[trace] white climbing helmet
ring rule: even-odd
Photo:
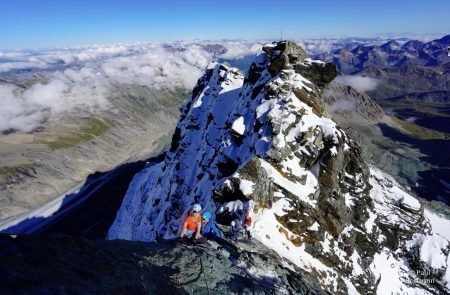
[[[202,209],[201,205],[199,204],[194,204],[192,210],[192,211],[196,212],[200,212]]]

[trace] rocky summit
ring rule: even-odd
[[[115,220],[108,233],[108,238],[152,242],[176,238],[181,230],[180,225],[194,203],[200,203],[206,211],[210,211],[219,224],[228,225],[231,218],[249,215],[253,218],[251,248],[258,252],[261,247],[279,257],[284,269],[271,268],[270,277],[282,283],[290,268],[289,276],[300,282],[294,286],[280,284],[266,292],[282,294],[292,293],[301,294],[317,293],[344,294],[444,294],[450,291],[449,242],[450,236],[447,230],[450,222],[427,209],[416,199],[407,193],[391,177],[372,166],[362,155],[360,143],[327,116],[327,102],[323,99],[324,89],[337,75],[336,65],[308,58],[303,49],[291,42],[278,42],[264,47],[262,53],[258,55],[245,76],[240,70],[218,63],[211,63],[193,90],[192,96],[181,109],[181,117],[173,136],[170,150],[162,162],[144,169],[134,177]],[[235,262],[235,266],[244,268],[251,273],[265,273],[270,270],[263,264],[251,265]],[[389,44],[392,50],[397,44]]]

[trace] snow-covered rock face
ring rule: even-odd
[[[421,289],[422,294],[448,290],[450,272],[448,266],[449,238],[433,230],[420,203],[403,191],[391,178],[365,163],[359,145],[331,120],[324,117],[324,106],[321,98],[322,90],[336,75],[335,65],[308,59],[303,49],[292,43],[281,42],[264,47],[264,52],[256,57],[246,77],[238,70],[222,64],[211,63],[193,91],[192,96],[181,110],[181,117],[174,134],[171,147],[164,161],[157,165],[147,168],[135,176],[115,221],[109,232],[109,238],[149,241],[177,236],[181,230],[180,225],[194,203],[201,203],[205,211],[216,212],[220,206],[227,212],[216,215],[218,222],[229,221],[229,217],[249,214],[254,220],[252,228],[253,236],[282,257],[317,278],[323,289],[334,294],[384,294]],[[433,215],[434,219],[443,224],[450,222]],[[422,278],[432,280],[430,284],[423,284]]]

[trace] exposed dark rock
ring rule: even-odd
[[[237,163],[233,160],[230,158],[226,157],[224,162],[221,162],[217,164],[217,166],[220,172],[220,176],[223,177],[231,176],[236,170],[238,166],[238,163]]]
[[[213,71],[214,70],[210,69],[205,72],[205,73],[198,81],[196,85],[192,91],[192,97],[197,97],[204,89],[207,85],[210,79],[213,72]]]
[[[226,241],[215,242],[211,241],[205,244],[189,245],[172,241],[156,243],[149,243],[122,241],[94,241],[68,236],[20,236],[13,238],[3,234],[0,238],[0,293],[5,294],[54,294],[59,293],[92,294],[229,294],[233,293],[246,294],[308,294],[325,294],[316,283],[314,278],[307,274],[303,276],[282,265],[282,259],[257,242],[242,241],[237,246]]]
[[[306,67],[299,64],[294,65],[295,71],[314,83],[319,87],[323,88],[335,78],[338,74],[336,66],[334,63],[327,63],[323,65],[315,63],[312,63],[310,66]]]
[[[180,140],[181,140],[181,130],[177,127],[176,129],[175,127],[174,135],[173,133],[171,144],[170,151],[172,152],[176,150],[178,148]]]
[[[267,53],[267,54],[270,59],[270,63],[268,69],[273,76],[279,73],[284,69],[292,69],[291,65],[296,63],[302,62],[307,56],[306,52],[299,46],[292,42],[283,41],[276,43],[276,46],[270,47],[263,47],[263,51]]]

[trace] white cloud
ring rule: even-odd
[[[22,98],[16,93],[17,89],[11,85],[0,85],[0,130],[3,131],[11,129],[20,129],[28,132],[38,127],[40,121],[44,119],[43,113],[44,111],[41,107],[34,105]]]
[[[299,45],[303,47],[308,54],[313,55],[319,54],[332,51],[333,50],[338,48],[338,45],[336,44],[336,40],[332,39],[306,39],[304,40],[300,40],[296,41]]]
[[[347,99],[343,99],[345,100],[339,100],[334,102],[330,107],[331,111],[335,112],[346,111],[351,111],[356,109],[355,101]]]
[[[94,112],[99,112],[110,106],[108,99],[111,93],[112,86],[120,84],[138,85],[158,89],[174,89],[179,88],[192,89],[208,64],[217,57],[238,58],[260,50],[260,46],[253,42],[225,42],[221,43],[197,42],[183,42],[185,43],[118,45],[65,48],[45,50],[39,52],[23,51],[0,52],[0,78],[21,82],[31,77],[28,72],[21,73],[16,71],[22,69],[32,69],[46,76],[46,81],[36,82],[26,89],[10,84],[0,84],[0,132],[11,129],[16,129],[30,132],[51,116],[57,116],[78,108],[82,108]]]
[[[29,132],[40,126],[41,123],[51,115],[56,116],[61,115],[78,107],[94,112],[101,110],[110,105],[106,98],[107,88],[101,84],[101,80],[89,80],[89,70],[83,69],[79,71],[67,70],[64,72],[53,73],[49,78],[49,82],[45,84],[38,83],[26,89],[22,89],[10,84],[0,85],[0,131],[14,129]]]
[[[262,43],[246,42],[226,42],[228,43],[224,43],[225,51],[226,49],[225,53],[221,54],[220,57],[224,59],[239,59],[249,55],[255,55],[261,52],[262,52],[262,48],[263,44]]]
[[[18,62],[6,62],[0,63],[0,72],[7,72],[13,70],[31,68],[38,68],[43,69],[47,68],[47,64],[43,62],[36,61],[28,62],[24,62],[20,61]]]
[[[374,90],[377,86],[379,81],[376,79],[368,77],[366,77],[358,75],[355,75],[351,76],[339,76],[333,81],[335,81],[340,84],[347,85],[351,86],[356,89],[364,92]]]
[[[0,131],[15,129],[29,131],[39,126],[41,121],[79,107],[100,111],[109,106],[108,101],[113,86],[119,84],[139,85],[157,89],[173,89],[177,88],[192,89],[209,62],[217,58],[230,59],[238,59],[261,52],[262,45],[271,41],[198,41],[167,43],[147,43],[85,46],[49,49],[40,51],[24,50],[0,51],[0,78],[17,82],[30,78],[29,71],[17,72],[22,69],[30,69],[34,72],[43,73],[47,79],[48,84],[38,83],[25,90],[9,85],[0,84]],[[295,40],[311,55],[329,52],[344,46],[354,46],[362,44],[383,44],[386,38],[352,38],[313,39]],[[376,86],[377,80],[360,76],[346,76],[336,78],[339,83],[346,84],[363,91],[373,90]]]

